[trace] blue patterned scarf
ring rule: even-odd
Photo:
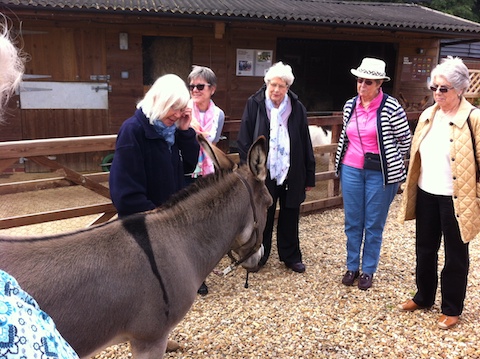
[[[169,146],[170,151],[172,146],[175,142],[175,132],[177,128],[175,124],[169,127],[166,126],[163,122],[159,120],[155,120],[153,125],[156,131],[160,136],[160,137],[166,141]]]

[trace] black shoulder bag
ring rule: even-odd
[[[382,170],[380,156],[379,154],[368,152],[367,153],[363,152],[363,145],[358,125],[358,119],[356,111],[354,108],[357,131],[362,149],[362,151],[364,154],[364,163],[363,168],[366,169],[380,171]]]

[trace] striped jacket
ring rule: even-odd
[[[396,183],[405,180],[406,176],[406,169],[404,159],[406,154],[409,149],[411,141],[411,133],[405,111],[401,106],[396,99],[384,93],[382,101],[377,114],[377,138],[379,151],[381,162],[384,185]],[[335,162],[335,172],[338,177],[342,160],[346,152],[348,146],[349,140],[346,134],[346,128],[353,113],[353,109],[358,97],[354,97],[346,102],[343,109],[343,126],[336,153]]]

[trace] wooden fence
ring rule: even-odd
[[[0,144],[0,173],[14,164],[21,158],[25,158],[51,170],[52,176],[44,179],[0,184],[0,195],[31,191],[75,185],[82,186],[102,196],[106,200],[96,204],[3,218],[0,218],[0,229],[4,229],[94,214],[98,214],[98,218],[90,224],[98,224],[109,220],[115,215],[116,211],[110,199],[109,189],[101,183],[108,182],[108,172],[100,171],[95,173],[83,174],[68,168],[59,163],[55,159],[55,155],[74,153],[81,153],[101,151],[114,151],[116,135],[103,135],[101,136],[89,136],[47,139],[4,142]],[[327,181],[326,189],[324,198],[303,202],[301,209],[302,214],[338,206],[342,204],[339,182],[333,171],[333,157],[342,122],[341,115],[327,116],[309,117],[309,123],[321,126],[327,126],[332,129],[332,144],[316,147],[314,151],[318,154],[326,153],[331,154],[327,170],[316,173],[316,182]],[[228,136],[239,131],[240,120],[231,120],[225,123],[224,133]],[[419,113],[409,113],[409,120],[416,120]]]

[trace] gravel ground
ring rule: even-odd
[[[343,209],[335,209],[302,217],[300,221],[301,246],[307,270],[304,274],[293,273],[280,263],[274,246],[270,260],[260,272],[250,275],[248,289],[244,288],[245,271],[240,269],[223,278],[212,274],[206,280],[210,292],[205,297],[199,296],[189,312],[169,336],[181,344],[183,350],[166,354],[165,358],[213,359],[302,358],[339,358],[343,359],[374,358],[410,359],[423,358],[480,358],[480,327],[477,314],[480,310],[480,245],[477,238],[470,245],[471,266],[464,312],[457,327],[447,332],[436,328],[436,321],[440,314],[439,292],[433,309],[404,314],[396,310],[396,304],[412,297],[415,291],[414,220],[400,226],[395,220],[401,196],[399,194],[392,205],[385,232],[380,263],[372,288],[364,292],[355,287],[346,287],[340,283],[345,269],[345,238],[343,230]],[[0,231],[11,234],[56,233],[83,227],[95,217],[91,216]],[[92,359],[124,359],[132,357],[127,343],[108,347]],[[27,211],[16,200],[16,195],[3,195],[0,204],[0,213],[4,216]],[[40,209],[30,207],[41,205],[45,211],[46,199],[35,193],[29,193],[28,209],[33,213]],[[72,198],[87,202],[96,200],[78,194],[61,196],[63,205],[70,206],[76,203],[67,203]],[[222,269],[230,263],[225,257],[218,266]],[[49,190],[41,191],[51,197]]]
[[[303,274],[294,273],[279,262],[275,250],[265,268],[249,277],[249,289],[244,289],[245,271],[238,270],[224,278],[211,274],[207,279],[210,293],[203,297],[199,296],[189,312],[169,336],[183,345],[181,351],[166,354],[164,358],[213,358],[217,359],[244,358],[356,358],[480,358],[480,328],[477,314],[480,310],[480,251],[478,241],[471,242],[471,267],[465,309],[457,328],[446,331],[437,328],[436,323],[440,313],[439,294],[433,309],[407,313],[398,312],[395,305],[413,296],[415,290],[414,265],[414,221],[401,226],[395,221],[400,199],[400,194],[393,203],[385,232],[381,260],[372,288],[364,292],[355,287],[346,287],[340,283],[345,267],[345,239],[343,231],[343,209],[336,209],[302,217],[300,222],[301,244],[307,271]],[[97,359],[122,359],[132,357],[126,344],[110,347],[93,358]],[[225,259],[220,264],[221,268],[229,262]]]

